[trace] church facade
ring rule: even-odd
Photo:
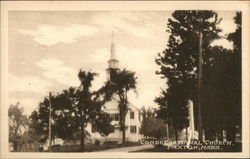
[[[92,142],[99,140],[101,143],[109,141],[116,141],[119,143],[123,142],[122,141],[122,132],[120,129],[119,122],[120,118],[118,104],[118,97],[114,97],[111,101],[107,102],[104,107],[104,111],[111,115],[112,120],[111,124],[114,125],[114,132],[111,133],[107,136],[101,136],[98,132],[94,132],[92,129],[91,125],[88,125],[86,129],[89,133],[90,132]],[[131,103],[130,102],[128,108],[129,108],[125,118],[126,132],[126,141],[133,142],[138,142],[143,136],[141,133],[141,127],[142,117],[138,108]],[[107,73],[107,80],[111,80],[111,70],[115,70],[119,71],[118,65],[118,61],[115,56],[116,52],[114,44],[112,40],[110,54],[110,59],[108,62],[108,68],[106,69]]]

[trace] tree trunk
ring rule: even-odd
[[[227,133],[226,137],[228,141],[233,141],[231,142],[235,143],[235,140],[236,130],[233,128],[226,130],[226,134]]]
[[[125,144],[126,140],[126,121],[125,123],[126,117],[126,111],[125,113],[126,109],[127,105],[126,106],[127,102],[127,92],[125,88],[124,100],[123,101],[123,108],[124,106],[123,110],[122,115],[123,120],[122,118],[123,122],[123,127],[122,132],[123,130],[122,139],[122,144]]]
[[[178,131],[175,127],[174,129],[175,133],[175,140],[178,141]]]
[[[214,140],[215,139],[217,134],[216,135],[216,130],[214,129],[208,128],[206,129],[205,130],[205,140]]]
[[[203,35],[201,31],[199,33],[199,47],[198,64],[198,129],[199,137],[198,137],[200,141],[203,141],[203,133],[202,116],[202,98],[201,100],[202,96],[202,49],[203,41],[202,39]]]
[[[16,153],[17,150],[17,142],[14,142],[13,144],[13,148]]]
[[[167,134],[166,138],[167,136],[167,140],[168,140],[170,136],[169,133],[169,126],[167,122],[166,126]]]
[[[85,136],[84,123],[82,123],[81,128],[81,151],[84,152],[84,142]]]
[[[188,138],[188,127],[186,127],[185,130],[186,134],[186,138]]]
[[[122,144],[125,144],[126,140],[126,131],[124,127],[123,131],[122,142]]]
[[[125,144],[126,140],[126,131],[125,118],[125,114],[124,112],[122,116],[123,120],[122,118],[123,122],[122,129],[122,144]]]
[[[223,141],[223,129],[222,129],[218,131],[218,139],[219,141]]]

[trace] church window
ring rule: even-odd
[[[134,112],[131,111],[130,114],[130,119],[134,119]]]
[[[136,126],[130,126],[130,133],[136,133]]]
[[[142,134],[142,130],[140,126],[139,129],[139,133]]]

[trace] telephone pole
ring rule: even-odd
[[[198,64],[198,124],[199,140],[202,141],[203,141],[203,133],[202,116],[202,105],[201,107],[202,103],[202,99],[201,101],[202,95],[202,60],[203,62],[202,57],[202,51],[203,47],[202,49],[203,41],[202,43],[203,37],[203,35],[201,31],[199,31],[199,47]]]
[[[52,142],[51,137],[51,92],[49,92],[49,152],[51,152],[51,140]]]

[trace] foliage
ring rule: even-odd
[[[241,127],[242,113],[242,100],[241,102],[242,94],[242,70],[241,66],[242,62],[242,43],[241,39],[242,35],[242,19],[241,21],[242,16],[241,12],[237,12],[235,17],[234,19],[237,26],[237,28],[235,32],[230,34],[229,33],[228,40],[233,41],[234,46],[233,51],[231,55],[230,62],[230,66],[229,70],[231,70],[231,83],[229,83],[229,86],[233,86],[235,87],[230,87],[232,93],[230,97],[232,100],[230,103],[233,104],[233,108],[231,112],[231,114],[235,120],[235,124]]]
[[[8,110],[9,124],[9,142],[13,144],[14,151],[17,151],[18,149],[18,147],[21,147],[25,142],[24,143],[25,139],[26,141],[25,134],[28,124],[28,119],[23,113],[23,108],[21,108],[19,107],[19,103],[16,103],[16,105],[11,105]]]
[[[187,118],[188,114],[186,105],[188,99],[192,99],[196,106],[198,86],[197,74],[198,72],[197,65],[198,67],[198,56],[199,32],[202,32],[203,36],[203,65],[210,65],[211,55],[208,51],[211,48],[209,44],[215,39],[219,37],[218,34],[221,30],[216,26],[219,24],[220,20],[215,12],[211,11],[193,11],[176,11],[172,14],[173,18],[168,19],[168,30],[167,30],[170,34],[168,42],[167,47],[160,55],[159,53],[155,63],[161,66],[161,70],[155,73],[161,75],[162,78],[166,78],[167,83],[168,87],[167,90],[163,90],[160,96],[155,99],[155,102],[159,104],[160,108],[158,116],[165,120],[169,120],[166,118],[171,118],[173,122],[175,129],[180,129],[184,128],[188,126],[188,122]]]
[[[237,13],[235,20],[237,27],[236,31],[228,35],[228,40],[233,41],[235,49],[231,50],[226,49],[221,46],[210,46],[210,43],[220,36],[217,34],[221,31],[217,26],[221,20],[217,18],[217,13],[210,11],[175,11],[173,14],[173,18],[168,20],[168,27],[170,35],[167,47],[156,59],[156,63],[161,66],[161,70],[157,72],[163,78],[167,78],[168,89],[163,91],[160,96],[155,99],[155,102],[159,104],[160,108],[157,115],[168,122],[172,119],[175,129],[181,129],[188,126],[187,117],[187,100],[190,99],[194,101],[195,117],[197,116],[197,98],[198,82],[197,77],[198,71],[197,67],[198,63],[198,47],[199,43],[198,32],[202,32],[203,36],[202,55],[203,59],[202,68],[202,92],[200,101],[202,106],[202,120],[205,133],[207,139],[212,139],[218,134],[222,134],[222,130],[227,130],[228,137],[233,141],[232,136],[235,136],[236,127],[241,125],[241,13]],[[197,117],[195,122],[197,125]]]
[[[167,137],[168,130],[167,129],[165,122],[161,119],[157,119],[156,117],[157,113],[156,110],[154,110],[150,108],[146,109],[144,106],[142,109],[141,107],[142,120],[143,118],[142,123],[141,130],[143,135],[145,136],[156,137],[156,138]]]
[[[89,123],[93,125],[102,135],[107,135],[112,132],[113,128],[110,124],[111,120],[109,116],[102,110],[102,106],[110,99],[110,96],[105,93],[107,86],[102,87],[99,91],[91,91],[92,82],[97,74],[91,72],[87,72],[80,70],[78,76],[81,83],[80,88],[75,88],[71,87],[67,90],[64,90],[60,93],[51,96],[52,118],[52,138],[58,137],[67,140],[75,140],[81,137],[81,141],[82,151],[84,148],[84,140],[89,132],[86,132],[85,128]],[[46,142],[48,137],[49,109],[49,98],[45,97],[43,102],[41,102],[39,106],[38,111],[34,111],[30,117],[31,121],[30,129],[34,131],[39,134],[40,138],[40,142]]]
[[[121,71],[113,69],[112,71],[111,69],[111,80],[107,83],[109,83],[109,89],[113,95],[118,95],[119,99],[119,105],[118,105],[120,117],[119,125],[120,123],[120,128],[123,132],[123,143],[125,143],[125,133],[126,127],[125,122],[125,118],[128,111],[128,107],[129,103],[128,101],[127,92],[132,89],[132,90],[136,90],[136,81],[137,77],[135,77],[135,72],[134,72],[124,69]]]
[[[69,103],[66,98],[66,95],[70,95],[67,97],[74,94],[70,94],[75,89],[71,88],[70,88],[68,93],[65,89],[62,94],[52,94],[51,99],[51,115],[52,119],[51,121],[52,127],[51,125],[52,133],[52,139],[53,139],[57,137],[64,139],[73,139],[73,133],[78,130],[77,129],[75,120],[71,118],[70,106],[68,105]],[[37,135],[37,140],[42,143],[46,142],[48,138],[49,126],[49,97],[45,97],[43,101],[39,104],[38,110],[32,112],[32,113],[30,117],[31,122],[29,128],[30,132],[32,132]]]
[[[203,121],[206,127],[206,135],[208,139],[210,139],[218,134],[222,135],[222,130],[226,130],[227,134],[227,140],[234,142],[235,140],[235,135],[238,130],[237,129],[241,127],[241,63],[241,13],[237,11],[236,17],[234,18],[237,28],[235,32],[228,35],[228,40],[232,41],[234,45],[233,50],[229,50],[221,47],[215,47],[212,49],[213,59],[213,65],[204,68],[204,83],[206,83],[205,88],[203,100],[205,101],[203,106],[204,108]]]
[[[102,136],[106,136],[110,134],[112,132],[114,132],[114,126],[110,124],[112,120],[110,117],[111,116],[107,113],[102,111],[95,115],[99,118],[94,119],[92,123],[94,125],[92,125],[94,129],[98,131]]]

